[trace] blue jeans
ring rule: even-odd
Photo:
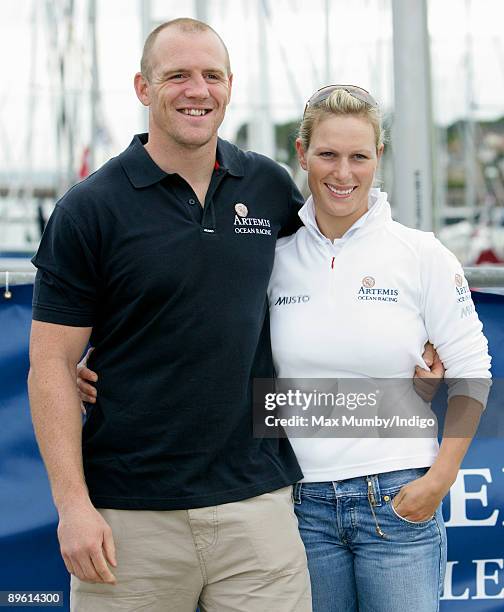
[[[306,549],[312,586],[313,612],[438,612],[446,562],[446,534],[440,506],[432,518],[424,522],[414,523],[399,517],[390,503],[403,485],[425,474],[426,468],[404,470],[332,482],[310,483],[297,483],[294,488],[294,501],[301,535]]]

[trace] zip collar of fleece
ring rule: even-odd
[[[368,211],[353,224],[342,237],[334,241],[345,241],[351,237],[356,231],[361,230],[360,233],[366,232],[391,221],[391,211],[390,206],[387,200],[387,193],[380,190],[381,189],[374,188],[370,190],[368,202]],[[317,241],[334,244],[331,240],[324,236],[318,227],[316,220],[314,204],[311,194],[298,214],[307,230]]]

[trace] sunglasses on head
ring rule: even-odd
[[[306,103],[303,115],[303,118],[308,108],[325,100],[337,89],[342,89],[355,98],[367,104],[372,107],[377,108],[378,104],[368,91],[360,87],[352,85],[329,85],[323,87],[315,92]]]

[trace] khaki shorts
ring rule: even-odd
[[[112,529],[117,555],[117,568],[112,568],[117,580],[117,585],[87,583],[71,576],[71,612],[141,611],[146,612],[194,612],[197,606],[204,612],[311,612],[311,591],[305,551],[298,530],[297,520],[293,510],[291,487],[242,501],[210,507],[177,511],[99,510]]]

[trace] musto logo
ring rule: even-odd
[[[376,281],[372,276],[365,276],[362,280],[360,289],[358,290],[357,299],[363,301],[373,301],[398,302],[399,289],[390,288],[383,288],[375,287]]]
[[[279,296],[275,302],[274,306],[278,306],[292,304],[300,304],[308,302],[310,299],[310,295],[299,295],[295,296]]]

